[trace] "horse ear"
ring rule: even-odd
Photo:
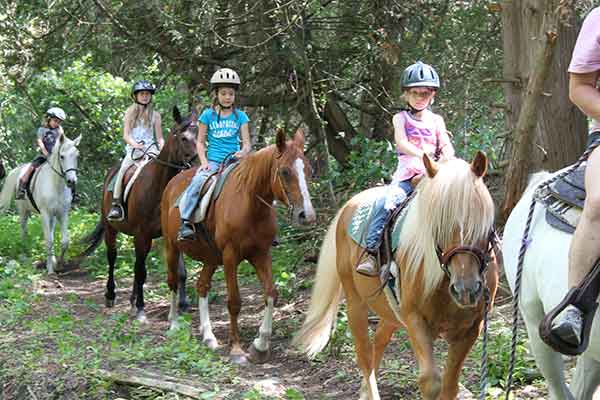
[[[193,121],[196,121],[198,118],[198,113],[196,109],[194,108],[193,107],[190,118],[192,122]]]
[[[431,178],[433,178],[437,173],[439,169],[439,167],[437,163],[429,158],[429,157],[425,152],[423,155],[423,161],[426,171],[427,175]]]
[[[173,108],[173,116],[174,120],[178,125],[181,124],[182,120],[182,118],[179,110],[177,106],[175,105]]]
[[[277,130],[276,137],[276,145],[279,152],[282,153],[285,151],[286,145],[286,136],[282,128],[278,128]]]
[[[471,164],[471,168],[474,174],[478,177],[482,177],[486,174],[487,170],[487,159],[486,155],[482,152],[478,151],[475,156]]]
[[[75,147],[79,146],[82,136],[83,135],[79,135],[73,142],[74,142]]]
[[[305,136],[304,131],[300,128],[298,128],[295,133],[294,136],[293,140],[296,145],[300,150],[304,154]]]

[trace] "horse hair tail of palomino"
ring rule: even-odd
[[[311,297],[311,303],[304,324],[295,337],[293,343],[298,348],[312,358],[327,345],[336,319],[338,306],[343,296],[341,281],[337,272],[336,257],[336,234],[338,222],[342,210],[340,210],[329,227],[320,250],[315,282]]]
[[[79,243],[86,245],[86,249],[81,252],[77,257],[78,259],[82,259],[87,257],[92,254],[95,250],[101,243],[104,236],[105,228],[103,221],[99,221],[95,227],[94,231],[93,231],[81,239]]]
[[[0,194],[0,211],[4,211],[10,206],[11,202],[16,190],[17,183],[20,173],[20,167],[17,167],[10,172],[6,178]]]

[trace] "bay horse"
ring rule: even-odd
[[[277,296],[272,277],[272,265],[271,246],[277,230],[276,212],[272,205],[274,198],[291,208],[294,222],[300,224],[308,224],[317,220],[308,189],[310,165],[304,155],[304,133],[298,129],[293,139],[287,141],[283,130],[277,130],[276,143],[245,157],[227,179],[221,193],[210,207],[204,222],[211,238],[209,243],[199,233],[194,241],[177,241],[176,237],[180,224],[180,214],[175,202],[191,181],[196,170],[187,171],[175,177],[168,185],[163,194],[161,205],[161,218],[164,237],[169,286],[172,296],[169,318],[172,330],[178,328],[176,303],[178,285],[181,281],[177,276],[179,271],[183,270],[183,253],[202,262],[203,266],[197,284],[199,298],[200,332],[206,345],[212,349],[218,348],[218,341],[212,331],[208,307],[208,293],[213,275],[218,265],[224,265],[230,320],[230,360],[241,365],[248,361],[248,356],[241,348],[237,321],[241,306],[237,277],[237,266],[245,259],[253,265],[264,290],[266,307],[258,336],[250,347],[251,361],[264,362],[270,357],[270,343],[273,309]]]
[[[550,400],[592,399],[596,389],[600,384],[600,314],[596,312],[590,334],[589,347],[578,359],[574,377],[569,389],[565,380],[563,356],[545,344],[540,337],[538,328],[545,315],[561,302],[568,291],[568,261],[572,235],[555,229],[546,222],[545,216],[546,208],[537,204],[534,210],[527,242],[528,246],[524,256],[519,307],[528,332],[529,342],[537,364],[547,384]],[[512,211],[505,225],[503,242],[504,266],[510,288],[514,292],[520,248],[532,198],[537,187],[543,182],[562,172],[562,170],[553,173],[541,172],[533,175],[522,197]]]
[[[28,237],[27,222],[33,212],[40,212],[42,227],[46,243],[47,256],[46,267],[48,274],[53,274],[55,269],[56,261],[54,254],[54,232],[57,221],[61,227],[61,250],[59,264],[64,263],[64,256],[69,245],[68,216],[72,200],[72,189],[76,186],[77,178],[78,157],[79,153],[77,147],[81,141],[81,136],[71,140],[61,135],[46,162],[41,165],[33,178],[34,183],[31,188],[31,194],[33,198],[33,204],[28,196],[22,200],[16,200],[16,204],[20,217],[21,233],[24,241]],[[28,164],[24,164],[12,170],[7,177],[0,195],[0,210],[8,208],[18,185],[19,178]]]
[[[358,365],[363,377],[359,399],[379,400],[376,376],[385,348],[398,328],[405,326],[419,366],[419,387],[423,400],[448,400],[457,398],[458,380],[464,360],[478,337],[482,324],[485,306],[485,290],[489,291],[490,308],[495,295],[498,279],[498,266],[493,262],[486,270],[486,261],[490,235],[493,231],[494,205],[482,178],[487,168],[487,158],[479,151],[471,164],[459,159],[455,159],[437,163],[424,156],[426,174],[417,187],[414,197],[409,205],[394,258],[400,277],[400,302],[398,315],[391,307],[381,288],[380,279],[359,275],[355,270],[358,261],[364,251],[348,234],[348,228],[355,210],[366,200],[372,199],[375,188],[361,192],[348,201],[338,212],[328,230],[321,248],[311,302],[305,321],[293,342],[311,357],[321,351],[329,340],[339,304],[344,294],[347,300],[348,324],[354,337]],[[447,361],[442,379],[434,360],[433,341],[442,336],[449,344]],[[369,339],[369,309],[380,317],[372,344]]]
[[[105,177],[101,210],[101,219],[94,230],[84,241],[89,245],[83,254],[89,254],[98,246],[103,238],[106,246],[108,265],[108,276],[105,295],[106,307],[113,307],[116,299],[115,289],[114,270],[117,253],[116,239],[119,232],[133,237],[136,257],[132,292],[130,298],[130,303],[138,321],[145,322],[143,287],[147,276],[145,260],[151,248],[152,240],[161,236],[160,215],[160,197],[168,182],[181,171],[191,167],[191,163],[196,157],[197,114],[194,110],[188,118],[183,119],[178,109],[174,106],[173,113],[175,124],[167,138],[164,146],[158,155],[145,165],[130,189],[126,204],[126,219],[122,221],[109,221],[106,217],[111,207],[112,193],[107,189],[112,178],[119,168],[112,168]],[[181,271],[181,300],[180,307],[186,308],[185,289],[185,271]]]

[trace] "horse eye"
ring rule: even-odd
[[[291,178],[291,171],[287,168],[282,168],[280,173],[283,178],[287,180]]]

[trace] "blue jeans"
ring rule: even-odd
[[[186,220],[190,220],[200,197],[200,191],[206,179],[218,169],[219,163],[209,160],[209,170],[198,169],[191,182],[182,195],[179,206],[181,218]]]
[[[367,251],[374,253],[377,251],[380,244],[385,222],[395,208],[399,206],[413,190],[409,180],[411,179],[388,185],[385,197],[377,198],[376,212],[372,217],[369,223],[366,241]]]

